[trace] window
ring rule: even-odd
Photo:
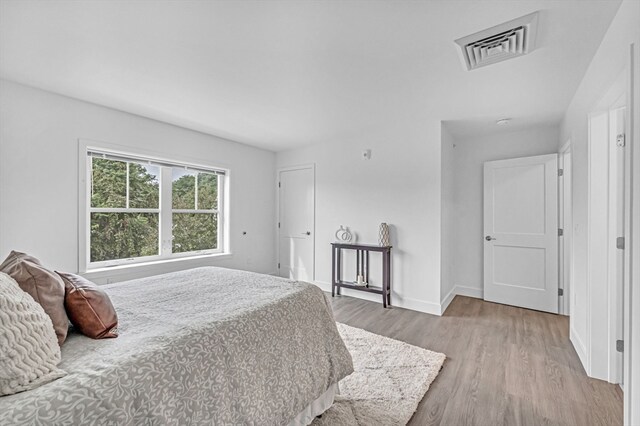
[[[222,212],[225,171],[107,152],[87,150],[87,269],[205,254],[221,253],[223,246],[223,219]]]
[[[173,230],[172,253],[181,253],[213,249],[218,248],[218,175],[204,172],[192,172],[185,170],[172,168],[172,212]]]

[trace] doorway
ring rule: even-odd
[[[313,281],[315,273],[314,269],[315,225],[315,169],[313,165],[280,169],[278,173],[278,275],[285,278],[302,281]]]

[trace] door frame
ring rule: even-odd
[[[312,281],[315,281],[316,277],[316,167],[315,163],[309,163],[300,165],[281,167],[276,169],[275,183],[276,199],[276,209],[275,226],[277,238],[276,237],[276,271],[275,275],[279,275],[279,269],[277,266],[280,262],[280,230],[279,226],[280,220],[280,189],[279,185],[280,181],[280,176],[282,172],[311,169],[313,178],[312,187],[313,194],[312,197],[313,201],[312,216],[312,236],[311,234],[312,246],[311,273]]]
[[[627,153],[627,201],[625,226],[627,225],[625,238],[629,238],[625,251],[625,285],[624,325],[625,331],[624,340],[625,344],[624,375],[624,425],[640,424],[640,407],[637,403],[640,393],[640,255],[640,199],[637,188],[640,187],[640,120],[636,119],[640,111],[640,46],[632,43],[629,47],[627,85],[626,83],[627,101],[626,129],[629,149]]]
[[[623,272],[623,278],[626,271],[623,263],[623,271],[618,270],[618,264],[619,254],[624,260],[625,254],[616,248],[616,237],[627,237],[624,224],[626,216],[625,210],[627,202],[625,193],[621,194],[623,200],[618,200],[613,191],[619,191],[617,185],[621,168],[625,171],[628,154],[628,146],[624,147],[622,154],[623,164],[618,163],[618,149],[615,145],[615,141],[617,132],[613,125],[618,125],[617,119],[621,114],[625,123],[624,133],[627,134],[626,123],[626,97],[623,93],[611,106],[609,110],[609,195],[608,252],[609,330],[610,337],[609,352],[609,372],[610,382],[623,384],[623,376],[624,353],[616,352],[616,340],[624,340],[623,334],[624,328],[622,316],[624,312],[624,282],[619,281],[619,272]],[[622,235],[618,232],[616,219],[622,219],[624,230]],[[623,184],[626,191],[628,183],[623,175]],[[618,113],[624,107],[623,114]],[[618,207],[622,207],[622,211],[618,211]],[[620,217],[614,217],[616,212]]]
[[[568,139],[558,152],[558,168],[563,170],[563,173],[559,180],[558,196],[558,225],[563,231],[562,238],[559,238],[559,279],[558,283],[560,289],[563,289],[563,294],[559,299],[559,314],[567,316],[571,315],[572,308],[575,301],[572,295],[572,281],[574,276],[573,237],[573,169],[571,143],[571,139]],[[567,221],[564,220],[568,209],[568,214]],[[568,165],[566,160],[568,157],[569,160]]]
[[[586,341],[587,363],[586,368],[588,376],[618,384],[622,380],[618,373],[626,354],[620,359],[615,348],[616,336],[619,331],[615,319],[622,307],[615,296],[624,289],[617,288],[617,282],[612,279],[610,255],[615,248],[615,240],[619,235],[612,233],[610,196],[612,174],[616,173],[612,168],[610,160],[611,144],[616,142],[611,136],[611,117],[613,111],[622,107],[628,107],[628,97],[626,88],[628,68],[625,68],[588,114],[587,167],[587,277],[586,284],[587,304],[586,308],[587,320],[587,337]],[[606,145],[595,145],[592,122],[604,120],[605,125],[597,129],[600,137],[606,138]],[[595,286],[599,282],[605,282],[605,287]],[[629,212],[625,206],[625,218]],[[604,230],[599,227],[605,221]],[[598,216],[598,222],[591,221]],[[625,229],[625,238],[629,230]],[[605,204],[599,201],[606,200]]]

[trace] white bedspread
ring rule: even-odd
[[[351,357],[339,335],[329,306],[323,293],[316,286],[264,275],[218,268],[206,267],[105,286],[118,313],[120,335],[117,339],[93,340],[72,332],[62,348],[62,368],[68,376],[34,390],[0,398],[0,424],[105,424],[122,425],[145,424],[241,424],[274,425],[286,424],[335,383],[353,371]]]

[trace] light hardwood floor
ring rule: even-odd
[[[475,425],[621,425],[623,412],[622,392],[619,387],[587,376],[569,340],[569,322],[567,317],[486,302],[472,298],[456,296],[443,316],[439,317],[398,308],[383,309],[381,304],[344,296],[331,299],[337,321],[418,346],[447,354],[447,359],[443,368],[419,406],[409,425],[450,425],[454,426]]]

